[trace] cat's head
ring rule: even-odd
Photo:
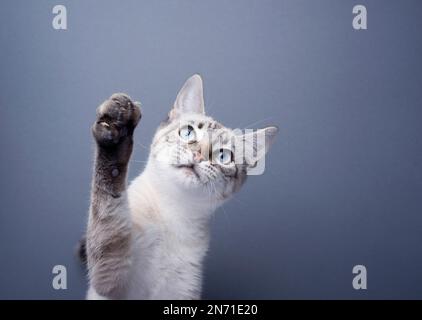
[[[216,202],[223,201],[239,190],[245,181],[249,171],[256,166],[261,157],[267,152],[278,130],[274,127],[269,127],[247,134],[226,127],[205,114],[202,79],[199,75],[195,75],[188,79],[178,94],[173,107],[169,113],[167,120],[162,123],[155,134],[151,148],[150,160],[158,170],[163,181],[172,181],[180,189],[196,195],[203,194],[211,200]],[[254,152],[255,157],[248,157],[243,150],[248,146],[248,141]],[[258,143],[257,134],[263,137],[262,143]]]

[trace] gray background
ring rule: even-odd
[[[250,179],[242,191],[214,216],[211,249],[205,265],[204,298],[422,298],[422,60],[422,1],[214,1],[2,1],[0,5],[0,206],[0,298],[84,298],[87,278],[71,252],[86,226],[93,148],[90,130],[96,106],[113,92],[124,91],[143,102],[144,118],[136,133],[136,142],[147,147],[157,125],[165,116],[185,79],[196,71],[204,76],[208,113],[231,127],[256,127],[275,123],[281,129],[279,138],[269,155],[265,174]],[[51,285],[52,269],[57,263],[68,267],[68,291],[54,291]],[[63,3],[68,9],[68,31],[57,31],[52,28],[52,6]],[[368,291],[355,291],[352,287],[352,267],[362,263],[368,268]],[[352,27],[352,7],[360,3],[368,8],[368,31],[355,31]],[[147,150],[138,145],[133,157],[137,161],[146,160]],[[144,164],[133,160],[129,176],[135,177]]]

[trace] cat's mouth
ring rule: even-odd
[[[198,173],[195,168],[195,164],[179,164],[181,165],[176,165],[177,168],[185,170],[188,172],[193,173],[198,180],[200,180],[200,177]]]

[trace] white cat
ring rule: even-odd
[[[209,229],[210,217],[215,210],[219,206],[241,187],[246,179],[248,170],[257,164],[247,159],[236,161],[234,157],[236,144],[246,140],[244,136],[239,136],[204,114],[202,78],[196,74],[189,78],[179,93],[166,121],[159,126],[152,143],[148,162],[144,171],[126,188],[127,168],[133,145],[133,132],[141,117],[139,105],[123,94],[115,94],[97,108],[97,120],[93,127],[93,134],[97,145],[91,197],[91,202],[86,242],[86,253],[90,284],[87,299],[199,299],[201,295],[202,264],[209,245]],[[268,127],[258,132],[265,134],[265,151],[267,151],[277,132],[277,127]]]

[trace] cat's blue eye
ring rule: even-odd
[[[195,141],[196,141],[196,133],[194,129],[191,125],[186,125],[179,129],[179,135],[183,141],[184,140],[186,142],[191,143]]]
[[[231,150],[227,149],[221,149],[217,152],[216,153],[215,160],[219,163],[223,165],[227,165],[231,163],[233,160],[233,154]]]

